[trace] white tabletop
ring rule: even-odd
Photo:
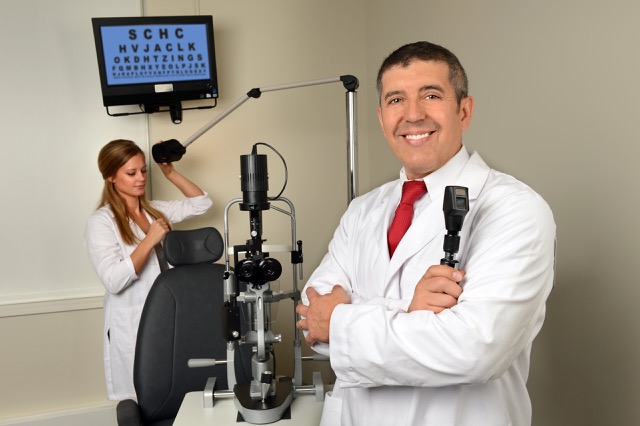
[[[220,398],[216,399],[212,408],[204,408],[203,403],[203,392],[189,392],[185,397],[175,420],[172,426],[192,426],[233,425],[237,424],[237,411],[233,398]],[[315,395],[311,394],[304,394],[296,396],[291,403],[291,419],[280,419],[282,420],[270,424],[305,426],[315,426],[319,425],[323,406],[323,402],[316,402]],[[248,425],[248,423],[244,422],[239,424],[244,425]]]

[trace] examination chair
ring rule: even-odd
[[[184,231],[172,231],[167,234],[163,243],[166,260],[174,267],[163,272],[158,276],[147,297],[141,316],[135,351],[134,372],[134,384],[138,399],[120,401],[117,406],[117,417],[119,426],[138,425],[166,426],[172,425],[186,393],[204,390],[208,377],[217,377],[217,389],[228,389],[226,365],[198,368],[188,368],[188,359],[199,358],[226,359],[226,341],[223,336],[221,323],[223,307],[223,279],[224,265],[212,263],[221,258],[224,252],[224,245],[219,232],[213,227]],[[247,383],[251,381],[251,346],[247,345],[235,350],[236,383]]]

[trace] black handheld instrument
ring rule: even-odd
[[[152,146],[152,154],[153,158],[156,163],[168,163],[175,162],[179,161],[186,152],[186,148],[178,141],[174,139],[171,139],[166,141],[161,142]]]
[[[447,186],[445,189],[443,208],[446,230],[447,228],[447,235],[445,235],[443,247],[445,253],[445,257],[441,259],[440,264],[456,268],[459,262],[453,258],[459,249],[459,244],[460,238],[458,234],[462,227],[464,219],[469,210],[468,188],[459,186]]]

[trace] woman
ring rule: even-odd
[[[108,398],[112,400],[121,400],[136,397],[133,381],[133,365],[135,344],[140,316],[147,295],[156,277],[167,266],[162,253],[161,243],[172,224],[206,212],[212,205],[211,199],[199,187],[175,170],[171,163],[159,164],[164,176],[182,192],[186,198],[179,201],[148,201],[145,195],[147,172],[144,153],[134,142],[127,140],[114,140],[103,146],[98,157],[98,166],[104,180],[102,196],[98,209],[88,218],[85,236],[86,244],[91,262],[106,290],[104,301],[104,364]]]

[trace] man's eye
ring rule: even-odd
[[[389,100],[388,104],[390,105],[399,103],[402,100],[398,98],[393,98]]]

